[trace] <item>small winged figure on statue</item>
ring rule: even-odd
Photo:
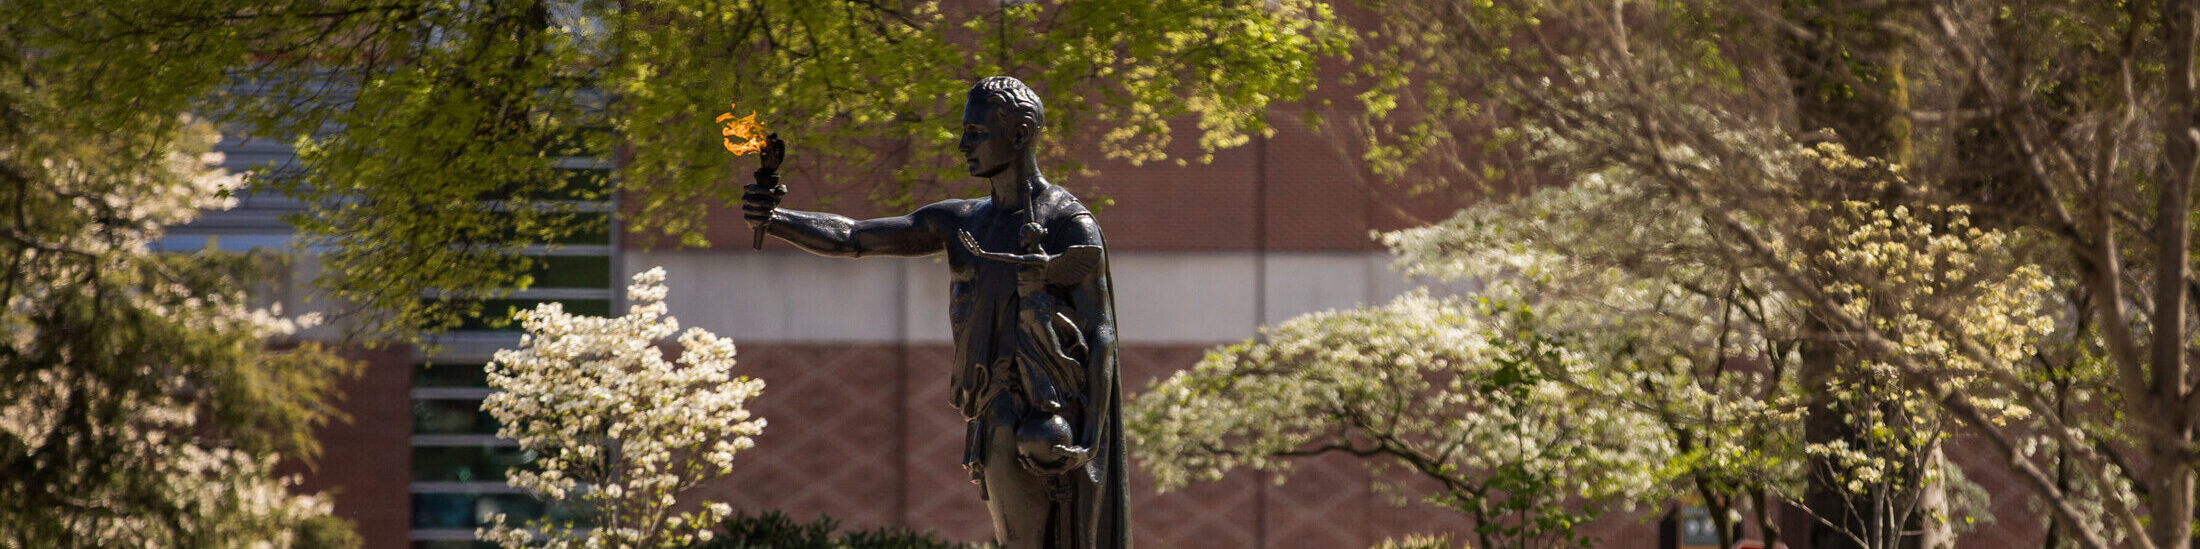
[[[1086,465],[1091,450],[1076,446],[1061,411],[1071,399],[1087,393],[1082,382],[1080,357],[1086,356],[1086,342],[1049,287],[1069,287],[1096,273],[1102,261],[1102,247],[1089,245],[1071,245],[1059,254],[1046,254],[1040,243],[1046,231],[1036,224],[1025,224],[1019,239],[1027,252],[1020,254],[985,250],[968,231],[957,231],[961,242],[975,257],[1021,265],[1016,274],[1020,332],[1014,364],[1036,411],[1016,428],[1020,461],[1026,468],[1043,475],[1056,475]]]

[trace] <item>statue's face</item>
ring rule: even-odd
[[[1010,168],[1020,155],[1015,128],[1011,128],[997,112],[998,107],[980,98],[972,98],[967,102],[963,119],[963,132],[957,148],[965,155],[970,175],[977,177],[990,177]]]

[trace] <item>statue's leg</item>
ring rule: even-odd
[[[1045,530],[1050,508],[1046,482],[1026,470],[1017,460],[1015,427],[1018,419],[1018,406],[1010,391],[1003,391],[993,399],[989,412],[991,432],[985,450],[984,482],[988,497],[986,501],[1001,549],[1038,549],[1046,547]]]

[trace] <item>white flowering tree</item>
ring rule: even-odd
[[[0,547],[268,547],[357,545],[348,524],[332,516],[328,497],[297,492],[298,476],[278,473],[278,461],[316,456],[312,428],[340,415],[330,404],[335,380],[353,366],[310,344],[277,351],[267,341],[292,334],[301,324],[276,308],[255,306],[244,291],[268,264],[260,258],[209,251],[175,255],[151,249],[170,226],[191,221],[204,209],[228,208],[242,177],[216,168],[223,158],[209,150],[218,137],[209,123],[173,113],[138,112],[96,122],[60,108],[62,91],[77,83],[66,72],[41,79],[25,78],[17,57],[0,57],[0,131],[0,238],[0,394]],[[108,123],[129,129],[93,131]]]
[[[1623,436],[1659,439],[1673,450],[1662,459],[1627,464],[1626,470],[1655,471],[1647,485],[1661,488],[1634,493],[1640,503],[1659,505],[1670,495],[1690,494],[1719,519],[1753,511],[1758,524],[1773,525],[1766,515],[1776,501],[1791,498],[1803,473],[1795,361],[1802,311],[1763,280],[1761,271],[1726,267],[1722,247],[1700,220],[1619,173],[1606,173],[1571,184],[1470,208],[1439,224],[1382,235],[1407,273],[1442,280],[1479,280],[1490,297],[1535,304],[1541,337],[1558,338],[1593,365],[1562,376],[1571,398],[1640,411],[1655,418],[1645,428]]]
[[[766,424],[743,406],[763,389],[763,381],[730,375],[736,349],[731,341],[695,327],[680,332],[676,319],[666,315],[664,269],[654,268],[636,275],[627,290],[630,308],[625,316],[607,318],[568,314],[553,302],[518,314],[525,333],[520,348],[498,351],[488,369],[488,383],[497,390],[482,404],[500,423],[499,436],[510,438],[538,457],[509,473],[507,484],[529,491],[552,505],[571,509],[579,522],[537,518],[523,525],[507,524],[502,516],[476,534],[505,547],[676,547],[710,539],[711,529],[731,512],[724,503],[683,501],[682,497],[703,482],[729,474],[735,453],[750,447]],[[681,353],[677,361],[667,361],[657,344],[677,333]]]
[[[1569,382],[1589,375],[1598,366],[1577,351],[1540,334],[1535,315],[1524,307],[1423,293],[1412,293],[1384,306],[1307,315],[1263,331],[1266,340],[1214,350],[1195,367],[1157,383],[1131,402],[1127,423],[1143,464],[1164,489],[1216,478],[1238,466],[1288,473],[1295,457],[1337,452],[1372,458],[1374,464],[1399,467],[1437,482],[1436,502],[1470,517],[1479,546],[1587,544],[1572,528],[1613,505],[1669,493],[1654,467],[1671,459],[1675,448],[1663,439],[1642,435],[1657,429],[1657,415],[1616,401],[1580,398]]]
[[[1821,519],[1802,535],[1818,548],[1952,545],[1946,485],[1956,473],[1934,455],[1944,432],[1974,437],[2032,498],[2052,544],[2182,548],[2193,546],[2200,402],[2193,223],[2200,87],[2193,86],[2200,11],[2187,4],[1818,0],[1803,2],[1681,2],[1379,0],[1366,25],[1385,39],[1356,51],[1368,85],[1347,126],[1372,139],[1364,158],[1382,175],[1410,174],[1415,185],[1507,202],[1516,196],[1482,186],[1603,184],[1628,200],[1566,207],[1530,198],[1480,234],[1581,220],[1610,226],[1571,233],[1637,238],[1580,240],[1558,250],[1584,268],[1672,284],[1720,307],[1615,308],[1603,317],[1686,326],[1758,323],[1767,353],[1756,364],[1795,389],[1765,399],[1772,411],[1801,411],[1802,505]],[[1723,336],[1643,340],[1703,350],[1748,340]],[[1523,237],[1484,251],[1547,250],[1567,241]],[[1533,304],[1559,325],[1562,294],[1547,286]],[[1467,244],[1430,237],[1428,255],[1482,261],[1441,247]],[[1696,360],[1697,372],[1740,365],[1728,360]]]
[[[1867,352],[1844,352],[1841,376],[1811,377],[1802,365],[1810,343],[1826,336],[1811,331],[1813,307],[1784,286],[1783,271],[1750,261],[1746,248],[1719,235],[1703,210],[1628,169],[1614,167],[1570,184],[1467,210],[1442,224],[1385,235],[1410,273],[1444,279],[1488,280],[1491,292],[1536,303],[1547,328],[1600,360],[1607,382],[1578,384],[1602,398],[1631,400],[1660,411],[1665,435],[1685,451],[1673,467],[1719,517],[1728,509],[1756,509],[1760,525],[1778,534],[1765,512],[1782,500],[1825,518],[1852,507],[1883,507],[1883,516],[1915,516],[1957,525],[1968,501],[1936,502],[1914,494],[1973,495],[1935,451],[1953,428],[1934,393],[1904,382],[1902,372]],[[2018,262],[2022,241],[2008,232],[1977,229],[1964,206],[1920,206],[1920,211],[1850,200],[1801,203],[1791,214],[1805,229],[1791,235],[1790,248],[1824,251],[1784,262],[1843,304],[1843,312],[1872,319],[1878,332],[1898,341],[1897,355],[1929,365],[1941,381],[1981,405],[1998,426],[2034,413],[2010,403],[2032,387],[2003,384],[2034,371],[2029,360],[2050,336],[2052,284],[2037,267]],[[1758,166],[1785,179],[1761,180],[1767,189],[1838,178],[1862,186],[1907,184],[1885,165],[1850,156],[1838,145],[1824,143],[1763,154]],[[1824,442],[1802,441],[1802,415],[1813,406],[1836,411],[1856,436]],[[1828,524],[1826,530],[1862,546],[1889,546],[1911,526],[1877,529]],[[1855,497],[1808,503],[1801,483],[1834,483]],[[1953,341],[1974,342],[1992,356],[1988,363],[1951,350]],[[1580,156],[1572,141],[1545,137],[1551,155]]]
[[[1304,316],[1263,332],[1264,340],[1222,349],[1133,399],[1135,446],[1165,488],[1241,466],[1283,470],[1291,457],[1338,451],[1405,466],[1444,487],[1438,501],[1470,515],[1483,539],[1546,536],[1547,541],[1588,542],[1555,534],[1607,505],[1660,504],[1679,494],[1694,495],[1724,521],[1753,511],[1759,527],[1778,534],[1771,508],[1801,504],[1858,546],[1892,546],[1905,530],[1851,528],[1827,518],[1850,506],[1955,524],[1975,501],[1935,502],[1914,494],[1966,494],[1964,490],[1921,489],[1962,483],[1936,450],[1952,430],[1939,395],[1903,381],[1903,371],[1872,355],[1849,353],[1847,375],[1806,381],[1800,367],[1811,309],[1776,281],[1777,270],[1746,262],[1738,243],[1721,240],[1696,208],[1626,169],[1611,169],[1563,185],[1477,206],[1439,224],[1382,235],[1408,273],[1440,280],[1481,282],[1483,303],[1528,303],[1519,309],[1471,307],[1466,300],[1414,294],[1380,307]],[[1795,210],[1819,230],[1794,235],[1799,248],[1831,250],[1792,262],[1891,341],[1890,355],[1923,364],[1996,425],[2022,425],[2038,412],[2015,403],[2044,379],[2028,362],[2054,327],[2045,303],[2054,286],[2036,267],[2015,263],[2017,241],[2008,233],[1973,228],[1965,208],[1881,208],[1843,200]],[[1896,181],[1899,175],[1826,144],[1768,155],[1761,161],[1787,174]],[[1823,444],[1803,441],[1804,411],[1828,398],[1859,434]],[[1804,487],[1819,474],[1857,496],[1811,509]],[[1551,139],[1551,155],[1576,154],[1564,140]],[[1985,360],[1959,351],[1957,341],[1979,345]],[[1528,389],[1526,393],[1491,392],[1492,384]],[[1517,439],[1568,448],[1522,448]]]

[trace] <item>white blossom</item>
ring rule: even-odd
[[[148,149],[150,162],[92,144],[66,141],[32,127],[0,146],[0,160],[19,161],[17,206],[59,205],[17,217],[9,299],[0,305],[2,368],[21,373],[20,382],[0,388],[0,439],[15,447],[13,463],[42,470],[30,472],[18,487],[70,502],[41,508],[6,507],[10,539],[32,543],[69,541],[82,546],[179,547],[290,547],[307,523],[329,518],[332,502],[321,494],[300,494],[298,475],[277,472],[283,446],[241,442],[292,425],[288,420],[246,416],[288,406],[299,416],[315,416],[319,390],[341,363],[310,348],[289,353],[265,351],[266,339],[291,334],[314,318],[285,316],[280,306],[255,307],[222,262],[234,256],[163,254],[150,249],[170,226],[190,222],[204,210],[231,208],[243,176],[220,169],[221,154],[208,152],[220,137],[212,125],[188,116],[151,115],[141,132],[109,137]],[[54,322],[58,311],[90,310],[100,330]],[[35,356],[58,346],[71,349],[52,356]]]
[[[1901,168],[1850,155],[1837,143],[1796,146],[1775,133],[1713,132],[1727,147],[1765,152],[1744,163],[1713,164],[1691,147],[1662,153],[1694,174],[1762,177],[1763,196],[1688,197],[1624,165],[1600,164],[1601,151],[1532,127],[1523,129],[1550,163],[1574,168],[1575,180],[1471,207],[1440,223],[1380,235],[1405,273],[1480,289],[1474,299],[1413,294],[1383,306],[1307,315],[1263,331],[1263,339],[1214,351],[1198,366],[1155,385],[1130,404],[1134,447],[1162,487],[1213,479],[1238,466],[1287,472],[1292,456],[1341,449],[1410,467],[1449,486],[1442,500],[1485,524],[1506,518],[1480,515],[1476,506],[1524,486],[1575,499],[1589,512],[1601,505],[1660,504],[1679,491],[1735,497],[1751,491],[1799,502],[1809,459],[1824,458],[1857,493],[1959,479],[1934,450],[1949,433],[1935,398],[1879,356],[1846,348],[1842,368],[1856,373],[1805,389],[1798,378],[1799,343],[1814,339],[1812,306],[1781,277],[1800,272],[1894,343],[1893,352],[1930,366],[1998,422],[2016,423],[2042,415],[2018,398],[2028,359],[2056,325],[2042,304],[2053,289],[2036,266],[2015,264],[2015,236],[1972,226],[1963,208],[1793,199],[1810,180],[1840,179],[1864,188],[1884,188],[1903,177]],[[1852,443],[1803,445],[1804,394],[1834,399],[1861,436]],[[1778,238],[1762,244],[1777,261],[1762,262],[1710,214],[1720,200],[1753,200],[1739,220]],[[1515,391],[1487,391],[1501,376]],[[1534,363],[1527,379],[1507,367]]]
[[[674,547],[705,539],[709,529],[732,512],[724,503],[704,502],[693,511],[676,511],[682,496],[703,482],[729,474],[735,453],[751,447],[766,423],[744,407],[763,388],[763,381],[731,375],[736,349],[732,341],[696,327],[680,332],[676,319],[666,315],[664,269],[656,267],[636,275],[627,290],[631,305],[626,315],[608,318],[568,314],[555,302],[518,315],[526,334],[519,348],[498,351],[487,372],[490,385],[498,390],[482,404],[502,425],[497,435],[513,439],[538,458],[508,473],[508,483],[556,504],[576,505],[592,522],[579,525],[533,521],[521,528],[500,519],[477,534],[504,547],[541,546],[536,534],[546,536],[550,547]],[[658,343],[676,334],[682,353],[676,361],[666,361]]]
[[[1145,468],[1164,489],[1216,478],[1237,467],[1289,472],[1292,456],[1324,451],[1343,451],[1378,457],[1374,464],[1403,467],[1448,481],[1435,502],[1469,513],[1481,526],[1514,520],[1513,511],[1529,513],[1541,527],[1529,526],[1534,536],[1569,536],[1568,528],[1548,525],[1575,523],[1577,497],[1594,502],[1629,500],[1634,493],[1662,491],[1651,469],[1640,465],[1670,460],[1675,449],[1663,439],[1639,435],[1655,429],[1655,417],[1609,400],[1583,399],[1565,384],[1595,367],[1582,355],[1535,334],[1528,311],[1491,302],[1416,292],[1379,307],[1308,314],[1263,331],[1266,342],[1250,342],[1212,351],[1198,365],[1157,383],[1132,401],[1127,421]]]

